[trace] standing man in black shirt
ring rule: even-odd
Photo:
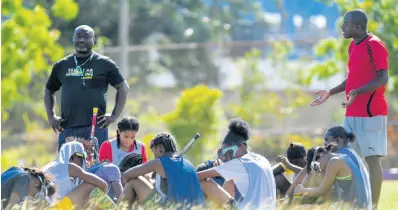
[[[59,132],[59,145],[58,150],[65,141],[65,137],[74,136],[90,139],[93,107],[98,107],[98,119],[95,131],[95,136],[99,140],[99,144],[108,139],[108,131],[107,127],[118,119],[125,105],[129,88],[118,67],[110,58],[92,51],[92,47],[95,43],[95,36],[94,31],[90,26],[82,25],[75,29],[72,42],[76,50],[76,52],[56,62],[48,79],[45,90],[44,101],[49,123],[57,134]],[[115,106],[112,113],[106,113],[106,95],[108,88],[108,83],[117,89]],[[61,102],[61,117],[57,116],[55,112],[55,92],[59,90],[62,85]]]

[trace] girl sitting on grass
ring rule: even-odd
[[[5,209],[10,209],[19,204],[26,198],[26,202],[29,202],[37,200],[45,199],[54,195],[56,188],[50,177],[39,169],[35,168],[28,168],[12,167],[7,170],[1,174],[1,191],[2,207]]]
[[[143,163],[147,162],[147,150],[145,144],[137,140],[136,136],[139,130],[139,122],[137,118],[133,117],[124,117],[119,121],[117,125],[118,129],[117,130],[117,137],[114,139],[106,141],[100,146],[99,153],[99,159],[101,162],[105,161],[110,162],[118,166],[122,160],[128,155],[133,153],[140,154],[143,158]]]
[[[88,203],[88,201],[94,201],[96,206],[102,209],[114,209],[115,205],[111,199],[106,194],[108,190],[108,186],[107,183],[97,176],[86,171],[86,159],[87,157],[83,145],[75,140],[62,145],[55,161],[51,162],[43,167],[43,171],[50,174],[54,178],[53,181],[57,187],[57,190],[55,196],[55,201],[53,206],[48,209],[54,210],[59,209],[69,209],[73,210],[76,207],[84,208]]]
[[[344,206],[348,204],[351,207],[364,209],[372,209],[372,205],[370,197],[370,187],[364,182],[369,182],[369,180],[365,180],[360,169],[351,158],[344,154],[339,153],[335,153],[338,149],[337,143],[331,143],[324,147],[313,147],[308,153],[308,158],[313,160],[307,164],[307,174],[316,173],[321,170],[324,170],[324,175],[319,185],[317,186],[306,186],[300,185],[295,188],[294,193],[297,196],[303,196],[315,198],[326,195],[332,192],[333,188],[333,197],[335,202],[342,202]],[[321,162],[327,162],[325,169],[322,169]]]

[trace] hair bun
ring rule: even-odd
[[[241,136],[246,140],[250,139],[249,138],[249,124],[241,119],[239,118],[235,118],[231,120],[229,124],[229,130],[234,133]]]

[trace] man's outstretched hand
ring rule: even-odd
[[[348,100],[347,101],[342,103],[343,108],[345,108],[351,105],[354,101],[358,94],[358,91],[356,90],[351,90],[347,96],[348,96]]]
[[[320,105],[326,101],[330,96],[330,92],[327,90],[320,90],[313,93],[319,96],[309,104],[312,106],[315,106]]]

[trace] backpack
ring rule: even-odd
[[[10,168],[1,174],[1,185],[4,186],[9,180],[13,178],[27,173],[27,172],[22,169],[23,168],[16,167],[12,167]]]

